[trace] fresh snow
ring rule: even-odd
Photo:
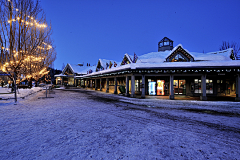
[[[18,89],[17,92],[17,97],[20,98],[25,97],[40,91],[44,88],[40,87],[33,87],[30,89]],[[11,92],[11,88],[4,88],[0,87],[0,99],[11,99],[15,98],[15,94]],[[0,102],[1,104],[1,100]]]
[[[240,103],[236,102],[226,102],[194,101],[147,99],[141,99],[131,98],[89,90],[77,89],[72,91],[54,90],[56,94],[50,94],[55,98],[38,99],[38,97],[44,97],[46,91],[37,92],[29,96],[24,99],[20,99],[17,105],[14,105],[14,100],[0,100],[0,159],[90,159],[198,159],[238,159],[240,155]]]

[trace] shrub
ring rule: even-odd
[[[126,90],[125,86],[121,85],[120,87],[119,85],[119,89],[121,93],[122,94],[123,94],[127,91]]]

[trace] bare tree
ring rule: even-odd
[[[240,52],[240,46],[235,42],[229,43],[231,42],[223,41],[222,44],[219,49],[221,50],[225,50],[229,48],[232,48],[233,49],[233,53],[235,56],[236,57],[237,57],[239,52]]]
[[[63,62],[62,69],[63,71],[65,67],[65,64]]]
[[[56,58],[56,54],[51,37],[52,32],[51,25],[47,25],[46,21],[46,17],[39,4],[39,0],[0,0],[0,30],[1,28],[0,37],[0,47],[1,51],[0,60],[0,68],[3,72],[10,73],[10,79],[14,81],[14,85],[16,84],[16,80],[19,82],[26,79],[32,80],[32,78],[38,79],[42,76],[48,73],[47,68],[53,63]]]

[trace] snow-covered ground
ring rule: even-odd
[[[37,99],[45,96],[45,91],[38,92],[18,101],[18,105],[14,105],[14,100],[0,100],[0,159],[110,159],[239,159],[240,155],[240,102],[213,102],[147,99],[136,99],[100,92],[80,89],[73,91],[54,90],[55,94],[48,95],[55,98]]]
[[[17,96],[18,98],[22,98],[30,95],[40,91],[44,88],[41,87],[34,87],[30,89],[18,89],[17,92]],[[4,88],[0,87],[0,99],[10,99],[14,98],[15,94],[14,96],[14,93],[11,92],[11,88]]]

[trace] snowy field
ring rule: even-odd
[[[86,90],[68,91],[58,90],[54,90],[55,94],[48,95],[55,98],[39,99],[37,97],[45,97],[45,92],[44,90],[28,96],[24,99],[19,99],[18,104],[14,106],[14,100],[0,100],[0,159],[42,159],[46,160],[51,159],[152,159],[240,159],[240,102],[213,102],[191,101],[148,99],[136,99],[105,93]]]

